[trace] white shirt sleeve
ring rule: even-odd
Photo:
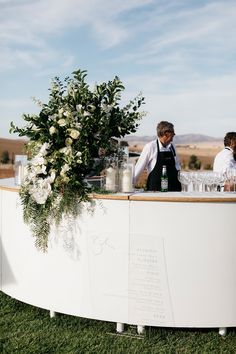
[[[143,149],[139,158],[135,166],[134,173],[134,184],[136,183],[139,177],[144,169],[148,167],[147,166],[149,162],[150,158],[150,144],[146,144]]]
[[[236,168],[236,162],[234,159],[232,150],[226,149],[221,150],[216,156],[214,160],[213,169],[213,171],[225,173],[228,168]]]

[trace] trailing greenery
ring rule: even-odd
[[[229,329],[228,334],[223,339],[218,333],[218,329],[179,329],[151,327],[147,327],[144,336],[137,336],[135,333],[136,327],[126,325],[124,335],[117,335],[115,332],[116,324],[111,322],[92,320],[66,315],[58,314],[55,318],[49,319],[49,311],[44,310],[19,302],[0,292],[0,353],[7,354],[141,354],[236,354],[236,332],[235,328]]]
[[[78,204],[85,201],[90,201],[89,195],[91,188],[86,182],[86,177],[97,174],[104,168],[104,157],[113,154],[117,147],[114,138],[120,138],[127,134],[135,132],[144,113],[138,111],[145,99],[140,94],[123,107],[120,107],[121,92],[125,89],[117,75],[111,82],[95,85],[93,91],[85,81],[87,72],[82,70],[73,71],[73,78],[66,77],[63,83],[57,76],[53,81],[50,89],[49,100],[47,104],[35,100],[39,105],[41,109],[38,115],[23,114],[27,126],[20,128],[12,122],[10,132],[17,133],[28,138],[27,151],[31,160],[28,166],[25,180],[21,187],[20,195],[23,206],[25,222],[29,224],[36,241],[36,246],[43,251],[47,250],[50,225],[54,222],[59,225],[64,215],[77,216],[79,212]]]

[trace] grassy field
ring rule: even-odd
[[[167,328],[147,327],[144,336],[139,336],[135,334],[136,328],[132,326],[127,326],[123,335],[115,334],[115,323],[87,319],[66,315],[59,314],[54,318],[50,319],[49,312],[23,303],[15,300],[0,292],[0,353],[7,354],[123,354],[224,354],[236,354],[236,329],[230,328],[226,337],[221,337],[218,333],[218,329],[175,329]]]

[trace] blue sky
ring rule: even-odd
[[[47,102],[51,79],[57,75],[62,79],[78,68],[88,70],[87,80],[91,84],[111,80],[115,75],[119,76],[126,88],[123,98],[124,103],[142,91],[147,105],[143,107],[147,114],[141,123],[136,135],[154,135],[157,122],[161,120],[168,120],[174,123],[177,134],[199,133],[216,137],[223,137],[226,131],[236,130],[236,0],[197,0],[75,0],[0,0],[0,77],[1,81],[0,108],[0,137],[18,137],[9,133],[10,120],[23,126],[22,113],[37,113],[38,109],[31,97]]]

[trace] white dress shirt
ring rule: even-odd
[[[158,151],[157,150],[157,140],[153,140],[145,145],[139,158],[135,166],[134,173],[134,183],[136,183],[143,170],[146,168],[148,172],[148,174],[153,170],[156,164]],[[165,151],[171,151],[171,146],[172,144],[175,150],[175,147],[173,143],[171,143],[165,147],[164,147],[158,139],[159,149],[160,152]],[[177,170],[180,170],[180,164],[178,159],[176,155],[175,158],[175,165]]]
[[[213,169],[213,171],[217,172],[221,172],[224,173],[229,168],[236,168],[236,162],[234,159],[233,154],[233,150],[229,147],[227,147],[220,151],[216,156],[214,160]]]

